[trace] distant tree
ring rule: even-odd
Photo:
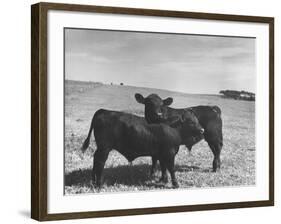
[[[224,97],[228,98],[237,99],[235,100],[240,100],[255,101],[255,94],[253,93],[242,90],[241,91],[231,90],[222,90],[218,93],[223,94]]]
[[[120,85],[123,86],[124,85],[121,81]]]

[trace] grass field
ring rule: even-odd
[[[203,95],[179,93],[156,89],[141,88],[137,87],[113,85],[105,85],[98,83],[67,81],[65,83],[65,194],[93,193],[99,191],[91,186],[91,172],[93,164],[93,154],[96,148],[93,134],[89,148],[84,154],[79,150],[88,133],[92,117],[97,110],[102,108],[128,112],[143,116],[144,106],[136,102],[134,96],[136,92],[140,93],[146,96],[151,93],[157,93],[160,97],[164,98],[169,96],[174,98],[174,102],[171,107],[177,108],[201,105],[218,105],[222,110],[224,144],[221,155],[222,166],[220,171],[216,173],[211,172],[213,155],[207,144],[204,140],[193,146],[191,156],[182,145],[176,157],[176,175],[181,188],[217,187],[228,186],[255,185],[255,102],[242,101],[227,99],[214,95]],[[141,157],[136,159],[131,167],[123,156],[117,152],[113,150],[109,155],[104,171],[104,184],[101,192],[150,190],[172,188],[171,183],[163,185],[149,178],[149,171],[151,164],[151,157]],[[157,175],[160,177],[160,170]]]

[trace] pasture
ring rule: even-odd
[[[201,105],[216,105],[220,107],[222,111],[224,145],[221,154],[222,169],[215,173],[211,172],[212,166],[213,155],[207,143],[203,140],[192,147],[191,155],[182,145],[175,159],[175,167],[177,179],[181,188],[218,187],[255,185],[255,102],[247,101],[242,101],[224,98],[216,95],[208,95],[188,94],[155,89],[135,87],[123,85],[106,85],[99,83],[71,81],[65,81],[65,194],[93,193],[99,191],[91,186],[91,174],[93,163],[93,154],[96,148],[93,134],[92,136],[90,146],[87,151],[83,154],[80,149],[88,133],[92,117],[97,110],[101,108],[128,112],[143,116],[144,106],[136,102],[133,94],[140,93],[146,96],[151,93],[157,93],[161,98],[169,97],[173,97],[174,101],[171,107],[178,108]],[[166,189],[172,187],[170,181],[166,184],[160,184],[150,178],[149,173],[151,162],[151,157],[140,157],[133,161],[133,165],[131,167],[127,160],[120,154],[113,150],[109,155],[105,165],[104,174],[104,184],[100,192],[132,191],[147,190]],[[157,173],[160,179],[160,167]]]

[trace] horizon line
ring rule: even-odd
[[[184,94],[199,95],[222,95],[219,92],[220,91],[219,89],[218,93],[202,93],[196,92],[198,93],[190,92],[184,92],[175,90],[171,90],[157,87],[158,88],[142,86],[129,85],[125,84],[123,82],[117,83],[113,83],[112,81],[112,85],[117,86],[122,86],[122,85],[119,84],[123,83],[124,86],[142,88],[149,89],[162,90],[171,92]],[[111,83],[106,83],[99,81],[83,80],[65,79],[63,80],[66,81],[82,82],[87,83],[99,83],[103,85],[107,85],[111,86]],[[246,90],[242,90],[228,89],[221,89],[224,90],[243,91],[247,91],[248,92],[256,94],[254,92]]]

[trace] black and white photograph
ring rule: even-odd
[[[256,41],[255,37],[224,36],[189,34],[126,31],[73,28],[64,28],[64,195],[99,193],[150,191],[209,188],[211,193],[213,188],[252,186],[256,185],[255,97],[256,89]]]
[[[84,0],[26,1],[2,1],[1,20],[1,121],[1,210],[0,223],[33,224],[40,222],[55,224],[214,224],[275,224],[281,221],[281,195],[278,191],[281,185],[281,164],[278,160],[281,156],[281,119],[277,118],[281,111],[281,85],[280,66],[281,46],[278,42],[281,35],[281,18],[279,2],[272,0],[263,1],[175,0],[171,1],[123,0]]]

